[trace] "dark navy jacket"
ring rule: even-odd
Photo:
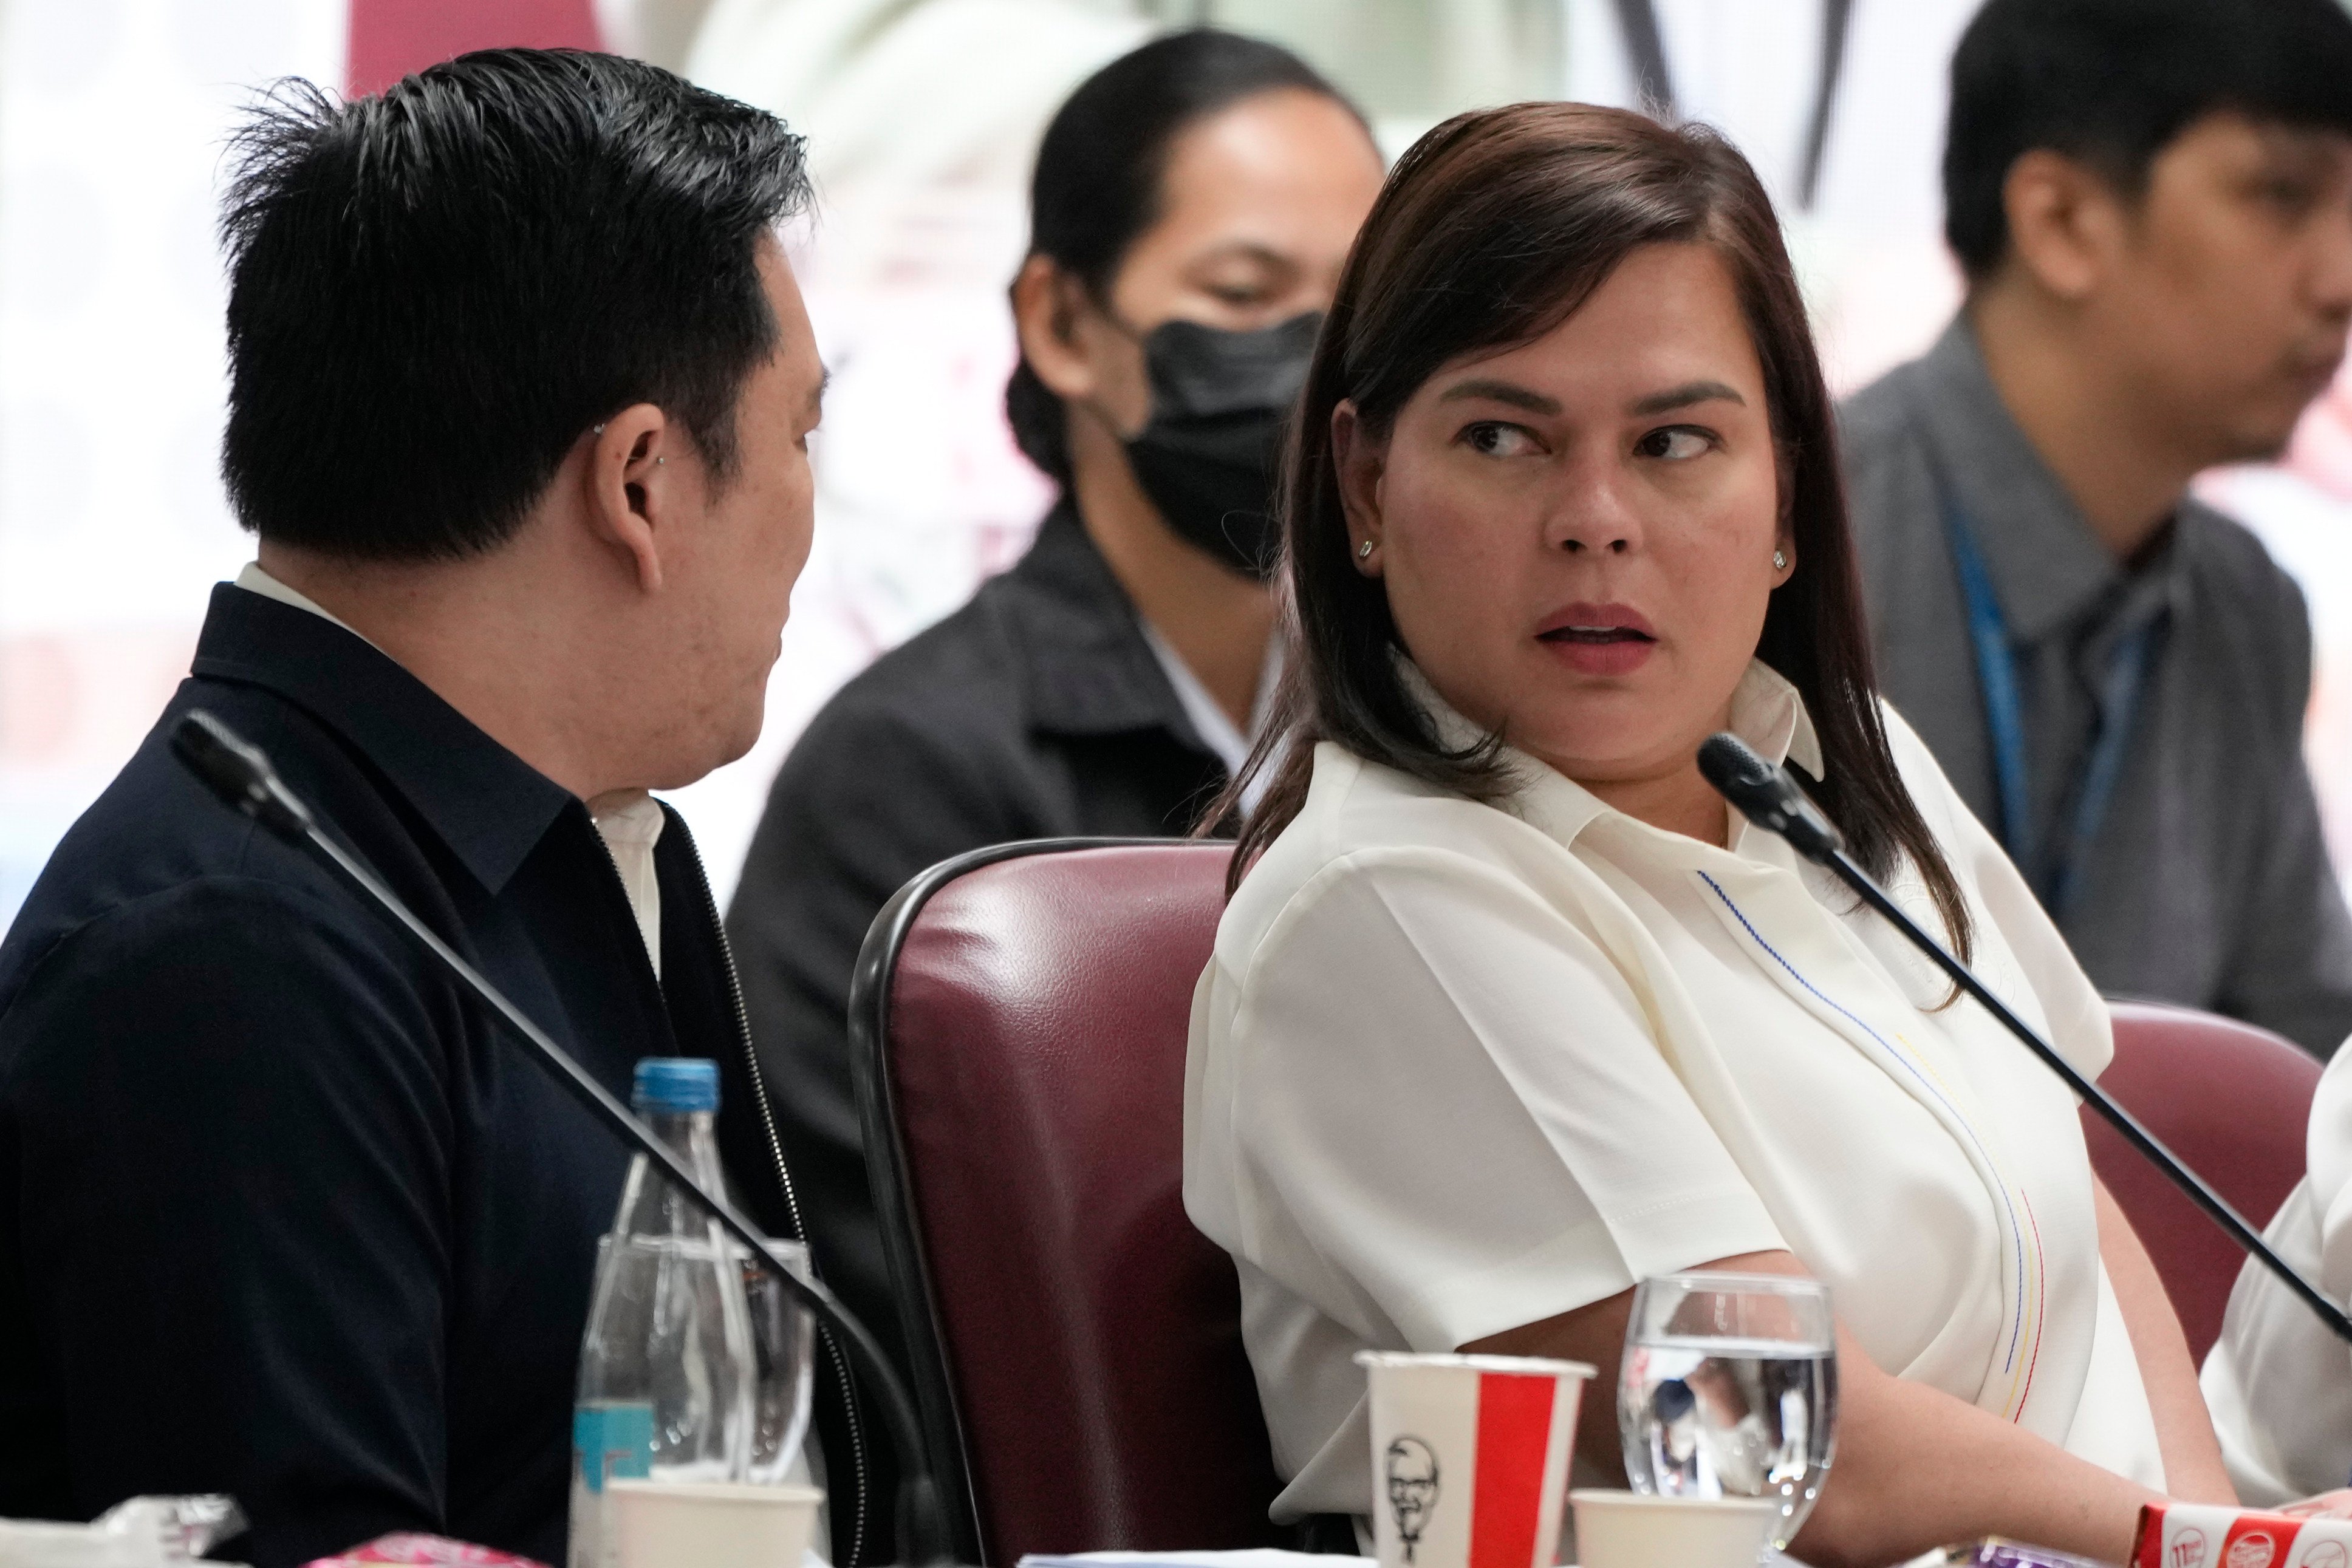
[[[621,1096],[646,1054],[708,1055],[722,1064],[721,1145],[737,1198],[774,1235],[798,1234],[717,918],[689,836],[673,813],[657,845],[664,969],[657,982],[617,875],[582,801],[505,750],[387,657],[322,618],[225,584],[215,591],[190,677],[131,761],[62,841],[0,946],[0,1516],[86,1518],[132,1493],[233,1492],[254,1521],[230,1554],[263,1568],[299,1563],[393,1529],[431,1530],[562,1563],[574,1377],[599,1235],[610,1226],[626,1163],[623,1150],[336,873],[220,805],[176,765],[166,737],[182,713],[204,706],[255,743],[425,918]]]

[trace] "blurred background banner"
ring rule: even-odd
[[[57,838],[137,744],[185,668],[209,588],[250,558],[216,477],[222,405],[222,276],[213,226],[226,137],[255,88],[290,74],[361,93],[462,50],[506,43],[617,48],[781,113],[808,136],[823,207],[790,238],[835,382],[819,445],[819,535],[771,687],[769,728],[753,755],[680,794],[724,901],[777,762],[818,704],[863,664],[948,612],[1024,548],[1050,493],[1013,449],[1000,407],[1014,350],[1004,295],[1025,246],[1025,178],[1043,124],[1079,79],[1156,30],[1203,22],[1270,37],[1298,50],[1365,105],[1390,155],[1451,112],[1530,97],[1650,104],[1716,124],[1750,155],[1782,208],[1838,392],[1852,390],[1931,342],[1958,299],[1958,277],[1941,244],[1937,182],[1946,64],[1971,0],[0,0],[0,921],[11,915]],[[2339,862],[2352,855],[2352,382],[2343,382],[2307,417],[2285,464],[2210,475],[2204,488],[2258,530],[2312,599],[2320,664],[2308,740]]]
[[[595,49],[605,47],[589,0],[350,0],[348,44],[342,86],[354,96],[374,92],[414,71],[454,55],[479,48],[509,46]]]

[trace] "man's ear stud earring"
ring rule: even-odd
[[[1373,551],[1375,543],[1370,539],[1366,539],[1360,543],[1357,552],[1359,559],[1368,559]]]
[[[1776,570],[1786,570],[1789,563],[1784,551],[1776,548],[1772,557],[1772,563]]]

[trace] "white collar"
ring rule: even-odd
[[[1760,660],[1752,660],[1735,689],[1730,706],[1729,729],[1773,764],[1793,761],[1818,780],[1823,773],[1818,736],[1800,694],[1790,682]],[[1506,744],[1500,755],[1517,785],[1507,809],[1564,845],[1570,843],[1591,823],[1606,816],[1623,816],[1588,789],[1536,758]],[[1485,742],[1486,734],[1446,704],[1411,659],[1398,653],[1397,665],[1409,694],[1431,719],[1440,744],[1452,750],[1467,750]]]
[[[1223,764],[1229,778],[1238,777],[1257,737],[1263,733],[1273,706],[1283,667],[1282,638],[1278,633],[1269,637],[1247,735],[1242,732],[1181,656],[1150,621],[1139,615],[1138,621],[1146,642],[1196,734]],[[1252,808],[1271,774],[1261,772],[1243,803]]]

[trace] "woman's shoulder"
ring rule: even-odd
[[[1930,748],[1895,707],[1881,697],[1878,705],[1887,744],[1902,784],[1979,919],[1990,918],[2000,925],[2005,903],[1999,889],[1987,889],[1986,879],[1990,873],[1999,882],[2016,876],[1998,843],[1958,793]],[[1916,869],[1906,865],[1896,876],[1904,890],[1925,898]],[[1985,908],[1989,894],[1995,909]]]
[[[1280,918],[1354,879],[1375,878],[1400,871],[1456,876],[1469,883],[1524,876],[1529,854],[1565,853],[1507,809],[1475,800],[1324,740],[1315,747],[1309,788],[1299,812],[1274,839],[1237,888],[1219,928],[1218,949],[1228,959],[1255,949]]]
[[[1967,898],[1976,927],[1972,966],[1988,985],[2015,1004],[2028,991],[2037,998],[2052,1039],[2077,1067],[2095,1078],[2113,1051],[2105,1008],[2066,942],[1997,839],[1973,814],[1927,746],[1896,710],[1881,700],[1882,721],[1901,778]],[[1916,917],[1928,913],[1914,871],[1906,870],[1897,897],[1907,895]]]
[[[1929,748],[1895,707],[1882,696],[1878,700],[1881,722],[1899,778],[1924,821],[1949,854],[1960,842],[1983,831]],[[1955,862],[1955,873],[1962,869]]]

